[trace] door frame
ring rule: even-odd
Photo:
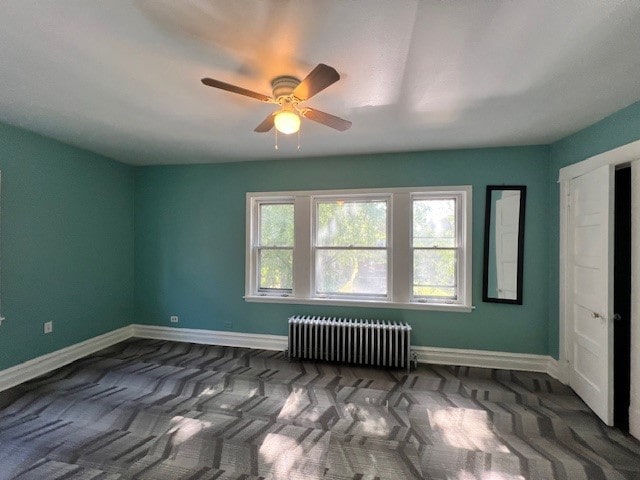
[[[559,267],[559,377],[563,382],[568,383],[569,377],[569,349],[573,339],[573,327],[567,308],[568,250],[568,229],[569,225],[568,204],[569,185],[571,180],[605,165],[615,165],[630,164],[632,169],[632,185],[640,185],[640,140],[605,152],[560,169],[558,180],[560,187],[560,244]],[[631,334],[632,338],[631,365],[631,392],[629,418],[630,433],[640,440],[640,287],[640,242],[633,239],[640,239],[640,221],[634,221],[632,219],[632,265]],[[640,188],[632,188],[632,211],[640,212]]]

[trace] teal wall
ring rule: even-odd
[[[548,274],[549,296],[549,354],[557,358],[559,353],[559,206],[559,187],[557,183],[560,168],[579,162],[593,156],[640,139],[640,102],[637,102],[582,130],[551,145],[550,151],[549,187],[550,191],[549,214],[549,270]]]
[[[2,217],[1,276],[2,314],[7,318],[0,328],[0,370],[113,330],[133,322],[133,180],[133,168],[19,129],[0,124],[0,168],[2,172],[1,201]],[[43,335],[43,321],[54,321],[54,333]]]
[[[181,166],[138,167],[135,172],[135,289],[136,322],[169,326],[169,315],[180,316],[180,327],[255,333],[286,334],[287,317],[293,314],[320,314],[406,320],[413,325],[413,343],[421,345],[546,354],[548,349],[548,289],[539,287],[547,283],[549,198],[548,191],[548,146],[394,154]],[[389,187],[473,184],[473,297],[476,310],[471,313],[442,312],[251,303],[244,302],[245,226],[245,194],[249,191],[265,191]],[[524,306],[482,303],[481,296],[485,187],[489,184],[527,184],[527,199],[524,276]]]
[[[180,327],[258,333],[285,334],[287,317],[292,314],[322,314],[406,320],[413,324],[415,343],[419,345],[558,355],[558,169],[640,138],[640,102],[550,146],[502,148],[181,166],[130,167],[22,130],[0,124],[0,169],[2,173],[2,314],[8,318],[0,328],[0,370],[132,323],[169,325],[168,315],[180,315]],[[475,311],[463,313],[244,303],[245,192],[256,191],[387,187],[473,184],[473,291]],[[481,303],[481,291],[485,188],[489,184],[527,184],[524,302],[522,306]],[[42,322],[54,320],[54,334],[43,335]]]

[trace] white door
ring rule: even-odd
[[[569,336],[570,385],[592,410],[608,425],[612,425],[613,419],[613,208],[613,166],[606,165],[570,181],[568,231],[567,307],[566,316],[572,327]]]
[[[519,226],[520,192],[504,190],[500,199],[496,201],[496,226],[495,233],[496,255],[496,266],[498,298],[515,300],[517,296],[518,252]]]

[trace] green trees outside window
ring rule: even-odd
[[[259,291],[277,291],[290,292],[293,288],[293,258],[294,236],[294,205],[290,203],[261,203],[259,207],[260,213],[258,257],[259,271]]]
[[[452,198],[420,199],[413,201],[412,245],[413,249],[413,296],[420,298],[430,298],[455,299],[457,295],[457,246],[456,223],[456,200]]]
[[[362,201],[337,199],[339,200],[324,200],[316,202],[315,258],[316,294],[352,295],[365,296],[387,296],[388,260],[387,243],[388,229],[388,200],[368,200]]]

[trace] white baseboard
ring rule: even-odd
[[[256,334],[198,329],[176,328],[135,324],[133,327],[133,336],[144,338],[188,342],[202,344],[228,346],[282,351],[287,349],[288,341],[286,336],[263,334]]]
[[[100,350],[132,337],[164,340],[280,351],[287,350],[288,341],[286,336],[168,327],[134,324],[114,331],[36,358],[19,365],[0,371],[0,391],[4,390],[51,371]],[[419,362],[424,363],[543,372],[563,382],[565,376],[558,362],[550,356],[529,354],[416,346],[411,349],[416,353]]]
[[[125,340],[133,336],[134,327],[130,325],[119,329],[87,340],[53,352],[33,359],[10,368],[0,371],[0,391],[3,391],[14,386],[54,370],[86,356]]]
[[[412,346],[412,350],[417,353],[418,361],[422,363],[440,364],[529,371],[547,373],[551,376],[562,381],[563,377],[557,361],[550,356],[542,355],[501,352],[416,346]],[[288,341],[286,336],[241,333],[235,332],[189,329],[142,325],[136,324],[134,328],[134,336],[146,338],[188,342],[215,345],[219,345],[282,351],[287,349]]]
[[[632,404],[629,410],[629,433],[636,438],[640,440],[640,404],[634,402],[632,398]]]
[[[423,363],[463,366],[499,369],[505,369],[547,373],[557,379],[557,372],[552,368],[555,360],[546,355],[527,354],[491,351],[415,346],[411,348],[417,355],[418,362]]]
[[[556,360],[555,358],[548,356],[548,360],[546,373],[558,380],[562,383],[566,385],[569,383],[569,366],[568,362]]]

